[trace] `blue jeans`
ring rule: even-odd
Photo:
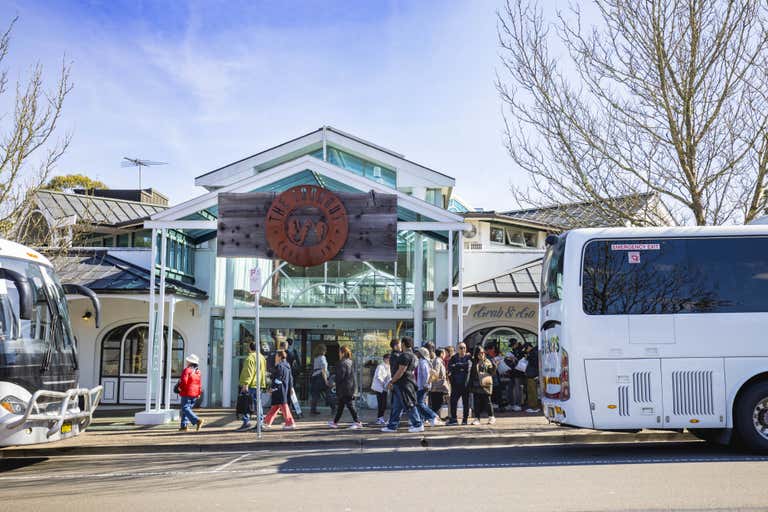
[[[198,425],[199,419],[193,411],[193,407],[197,399],[197,398],[181,396],[180,398],[181,404],[181,427],[187,427],[187,424],[191,422],[193,426],[194,425]]]
[[[426,402],[426,398],[428,391],[427,389],[417,391],[417,407],[420,414],[424,421],[430,421],[436,418],[437,416],[428,406]]]
[[[395,430],[398,428],[403,412],[407,412],[411,427],[422,427],[422,421],[417,407],[406,408],[403,403],[400,391],[397,386],[393,386],[392,391],[392,408],[389,422],[387,426],[390,429]]]
[[[258,391],[257,388],[249,388],[248,392],[253,402],[253,408],[257,409],[257,395]],[[242,417],[243,425],[249,424],[250,420],[250,416],[248,412],[245,412]],[[263,410],[257,410],[258,416],[259,419],[263,421]]]

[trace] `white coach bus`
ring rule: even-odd
[[[543,410],[549,420],[559,424],[605,430],[688,429],[700,438],[722,443],[736,442],[753,450],[768,451],[768,227],[764,226],[582,229],[548,237],[540,304],[540,357]]]

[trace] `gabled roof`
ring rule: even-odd
[[[537,298],[539,294],[543,258],[538,258],[489,279],[464,287],[464,297],[530,298]]]
[[[496,211],[475,211],[473,212],[465,212],[461,214],[465,219],[472,220],[477,220],[494,221],[542,230],[552,230],[559,231],[562,229],[560,226],[548,224],[534,220],[523,219],[495,212]]]
[[[36,194],[36,201],[38,209],[49,219],[55,222],[70,217],[75,217],[78,221],[95,225],[118,227],[135,224],[167,209],[167,207],[158,205],[125,200],[46,190],[39,190]]]
[[[263,170],[264,166],[272,163],[276,165],[303,155],[322,146],[324,137],[326,143],[358,154],[371,161],[402,171],[417,175],[436,186],[454,187],[455,183],[454,178],[430,168],[407,159],[401,154],[330,126],[325,126],[303,135],[218,168],[195,178],[195,184],[211,189],[229,185]]]
[[[101,294],[149,293],[150,271],[108,254],[108,249],[74,249],[62,254],[51,254],[49,258],[63,283],[79,284]],[[174,279],[166,278],[166,293],[198,299],[204,299],[208,296],[203,290]],[[159,291],[159,279],[155,279],[155,288]]]
[[[664,206],[655,193],[644,193],[619,196],[599,201],[582,202],[557,205],[547,207],[500,212],[502,215],[515,219],[534,222],[567,229],[590,227],[621,227],[626,225],[626,220],[616,212],[621,211],[636,215],[641,218],[648,216],[647,212],[653,215],[660,215],[664,213],[650,211]]]
[[[218,204],[218,194],[226,192],[248,192],[256,190],[268,190],[274,183],[309,171],[310,175],[340,183],[348,190],[356,190],[362,192],[374,191],[380,193],[397,195],[398,207],[407,209],[437,222],[462,222],[463,218],[459,215],[387,186],[349,172],[331,163],[309,156],[302,156],[254,175],[251,175],[227,186],[219,188],[153,215],[151,220],[182,220],[203,210],[212,208]]]

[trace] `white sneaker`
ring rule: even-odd
[[[537,408],[536,409],[530,408],[525,411],[527,413],[537,413],[541,410]]]
[[[481,424],[480,420],[476,419],[474,419],[471,423],[471,425],[476,426]]]
[[[512,407],[511,405],[511,410],[517,412],[518,412],[522,411],[522,407],[521,407],[517,405],[513,405]]]
[[[496,418],[494,417],[490,417],[488,423],[490,425],[494,425],[496,422]]]
[[[436,417],[435,418],[431,420],[430,424],[434,427],[435,426],[441,426],[445,424],[443,421]]]
[[[283,428],[283,430],[294,430],[296,429],[295,425],[284,425]]]
[[[389,427],[385,427],[381,429],[381,432],[386,433],[395,433],[398,431],[395,429],[390,429]]]
[[[327,423],[329,427],[335,429],[339,428],[338,424],[332,421],[330,421]]]
[[[409,433],[415,433],[424,432],[424,426],[422,425],[418,427],[410,427],[408,430]]]
[[[387,423],[385,419],[382,417],[381,417],[377,419],[376,422],[377,425],[384,425]]]
[[[363,424],[360,422],[356,423],[354,423],[348,428],[351,429],[359,429],[363,428]]]

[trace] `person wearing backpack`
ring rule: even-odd
[[[180,432],[187,432],[189,423],[195,426],[198,431],[203,427],[204,420],[200,418],[193,412],[193,408],[202,391],[201,380],[201,376],[199,368],[199,358],[195,354],[191,354],[184,359],[187,364],[180,377],[177,387],[181,403],[181,409]]]

